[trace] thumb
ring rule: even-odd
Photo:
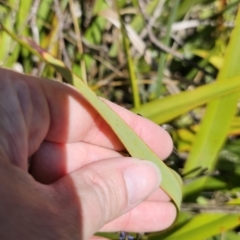
[[[145,161],[134,158],[122,157],[120,158],[109,159],[95,162],[85,166],[78,170],[68,175],[56,183],[55,186],[59,195],[59,198],[64,195],[64,199],[69,199],[68,195],[73,197],[78,200],[74,202],[75,216],[79,224],[78,228],[81,234],[82,239],[87,239],[100,229],[107,223],[120,216],[135,207],[144,200],[159,187],[161,178],[160,172],[157,166],[149,161]]]

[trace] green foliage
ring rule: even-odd
[[[69,0],[59,1],[46,0],[40,1],[30,0],[4,1],[0,2],[0,21],[4,27],[0,31],[0,55],[0,65],[34,75],[71,82],[91,104],[95,106],[123,142],[131,155],[156,162],[163,172],[163,187],[179,206],[181,197],[180,186],[176,175],[152,153],[142,140],[137,137],[93,92],[118,103],[160,124],[164,124],[172,135],[178,153],[169,157],[166,163],[183,177],[183,203],[175,224],[168,231],[144,235],[142,239],[202,239],[217,240],[223,239],[232,240],[239,239],[239,205],[240,153],[239,146],[240,122],[238,101],[240,86],[240,49],[239,45],[240,29],[240,15],[237,11],[240,0],[219,1],[215,0],[189,0],[181,1],[167,0],[135,1],[113,0],[77,1]],[[116,234],[104,235],[117,240]],[[79,79],[87,80],[88,86]],[[37,44],[33,44],[32,38]]]

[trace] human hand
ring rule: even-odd
[[[150,162],[123,156],[124,147],[115,134],[99,115],[82,97],[74,88],[60,83],[19,74],[5,69],[0,69],[0,179],[1,183],[0,196],[0,210],[2,217],[0,223],[0,239],[93,239],[93,234],[97,231],[124,231],[147,232],[161,230],[168,227],[174,221],[176,214],[176,209],[165,192],[159,186],[161,176],[156,166]],[[104,100],[115,111],[123,118],[160,158],[166,158],[172,150],[172,142],[167,132],[157,125],[118,106],[108,101]],[[32,155],[31,165],[28,173],[28,159]]]

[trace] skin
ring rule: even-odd
[[[73,87],[55,81],[51,81],[24,75],[8,70],[0,68],[0,180],[1,184],[0,191],[0,239],[29,239],[33,240],[42,239],[101,239],[93,235],[98,231],[107,231],[111,232],[122,231],[148,232],[162,230],[170,226],[176,217],[176,209],[165,192],[158,187],[161,180],[161,174],[154,164],[124,155],[125,148],[110,128],[99,115],[82,97]],[[103,100],[124,119],[161,159],[166,158],[172,150],[172,140],[166,131],[150,121],[108,101]],[[28,166],[28,157],[31,157],[31,166]]]

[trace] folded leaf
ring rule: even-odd
[[[167,192],[174,202],[179,210],[182,197],[182,193],[181,186],[182,186],[181,179],[174,171],[167,167],[134,131],[104,102],[77,76],[66,67],[63,62],[55,58],[48,53],[37,45],[32,40],[28,39],[20,38],[16,36],[8,30],[2,26],[3,29],[17,41],[28,49],[28,50],[42,58],[44,61],[50,64],[55,67],[57,71],[61,74],[64,79],[71,83],[77,88],[80,93],[95,109],[103,118],[109,125],[119,138],[122,142],[131,156],[152,161],[158,166],[162,174],[162,181],[161,186],[163,190]]]

